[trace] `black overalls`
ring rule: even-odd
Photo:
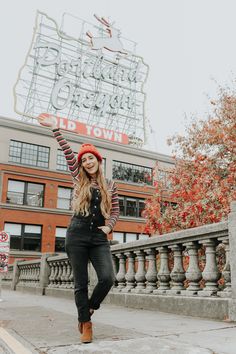
[[[79,322],[85,322],[90,321],[90,313],[89,309],[98,309],[100,305],[112,286],[115,280],[109,243],[107,239],[107,235],[97,227],[105,225],[105,219],[101,212],[100,206],[101,200],[100,190],[96,188],[92,188],[92,196],[90,206],[90,211],[89,216],[75,215],[72,217],[71,222],[67,230],[65,245],[67,254],[72,267],[74,280],[75,301],[78,312],[78,318]],[[97,274],[98,282],[94,289],[90,299],[88,297],[88,262],[90,260]]]

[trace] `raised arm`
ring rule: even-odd
[[[79,167],[77,159],[74,153],[69,144],[63,136],[59,129],[58,128],[54,128],[53,131],[54,136],[59,144],[63,152],[65,157],[70,171],[73,178],[74,178],[78,177],[79,173]]]
[[[53,134],[60,146],[64,154],[70,171],[73,178],[74,178],[78,177],[79,173],[79,167],[77,159],[69,144],[63,136],[58,127],[57,126],[57,122],[54,118],[53,116],[48,115],[46,116],[40,116],[39,115],[38,120],[40,124],[49,128],[53,131]]]
[[[119,200],[117,190],[116,184],[113,180],[110,185],[111,192],[112,198],[112,205],[110,217],[107,222],[107,226],[109,226],[111,230],[112,231],[118,219],[120,212],[119,204]]]

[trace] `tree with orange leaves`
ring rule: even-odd
[[[163,187],[161,181],[158,180],[158,166],[155,172],[156,176],[155,189],[155,193],[146,203],[144,214],[146,221],[146,232],[163,234],[169,232],[195,227],[206,224],[218,222],[226,219],[230,209],[230,202],[236,199],[236,191],[235,187],[236,177],[236,96],[222,91],[217,101],[211,101],[213,112],[207,120],[193,121],[186,131],[186,136],[176,136],[170,139],[169,143],[175,145],[175,167],[170,175],[171,185],[171,190],[169,196],[170,200],[176,203],[168,203],[163,201]]]

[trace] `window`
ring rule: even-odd
[[[139,200],[138,203],[138,216],[141,217],[142,217],[142,213],[145,208],[145,204],[144,201]]]
[[[66,230],[68,229],[60,227],[56,227],[55,242],[55,252],[65,252],[65,244]]]
[[[59,170],[63,171],[67,171],[69,170],[65,156],[62,150],[57,150],[57,160],[56,169]]]
[[[137,204],[136,199],[126,198],[126,216],[136,217],[137,215]]]
[[[117,240],[119,243],[124,243],[124,233],[117,232],[113,232],[113,240]]]
[[[9,223],[5,223],[5,225],[4,230],[10,234],[10,248],[14,250],[19,250],[36,251],[40,252],[41,250],[41,233],[42,227],[38,225],[29,225],[19,224]]]
[[[132,198],[120,195],[119,198],[120,214],[121,216],[138,217],[142,217],[142,211],[143,211],[145,207],[145,203],[144,200],[146,199],[136,198]]]
[[[69,210],[71,209],[72,192],[72,188],[62,187],[58,187],[58,195],[57,204],[57,208]]]
[[[25,205],[41,207],[43,206],[44,194],[44,185],[42,184],[12,180],[8,180],[7,203],[14,204]]]
[[[151,185],[152,185],[153,180],[152,175],[152,169],[148,167],[145,167],[117,161],[113,161],[113,167],[112,171],[113,179],[132,182],[137,183],[145,183]]]
[[[148,239],[149,236],[146,234],[131,233],[113,232],[113,240],[117,240],[120,243],[125,243],[132,242],[138,240],[143,240]]]
[[[22,142],[12,140],[10,141],[9,158],[9,162],[13,162],[21,164],[30,165],[34,166],[47,168],[49,165],[49,151],[50,151],[49,147],[46,147],[38,145],[30,144]]]
[[[119,196],[119,201],[120,215],[123,216],[125,215],[125,211],[124,198]]]
[[[137,239],[137,234],[135,233],[126,233],[125,236],[125,241],[126,243],[136,241]]]

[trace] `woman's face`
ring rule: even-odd
[[[82,166],[85,170],[90,176],[95,176],[97,171],[98,171],[99,163],[96,157],[96,156],[91,153],[86,153],[82,155],[81,162]]]

